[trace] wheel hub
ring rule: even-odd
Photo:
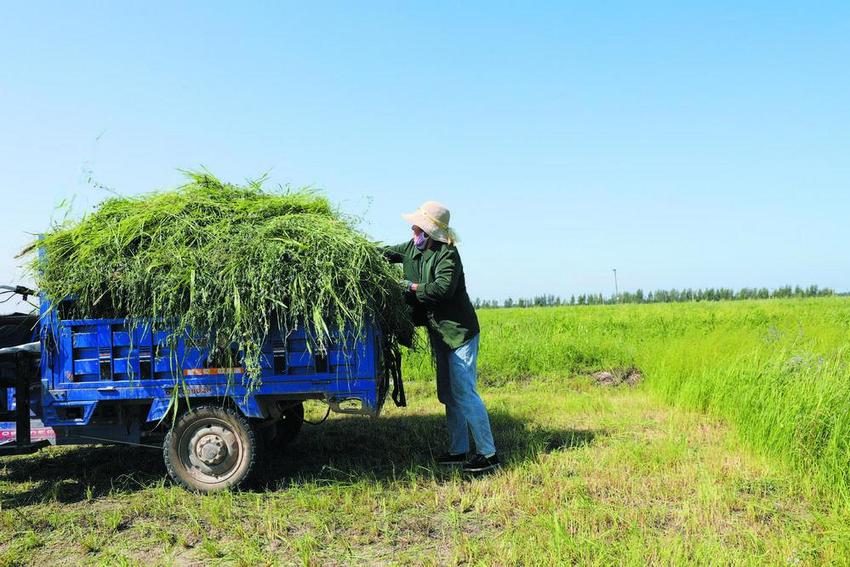
[[[203,463],[209,466],[219,465],[224,460],[228,452],[223,439],[217,435],[206,435],[199,440],[196,446],[196,454]]]
[[[226,423],[215,419],[201,420],[185,432],[181,439],[186,462],[189,467],[188,473],[205,482],[218,482],[232,475],[237,469],[241,460],[241,449],[242,445],[239,439]]]

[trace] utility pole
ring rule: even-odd
[[[619,293],[618,288],[617,273],[617,269],[613,268],[614,281],[615,289],[615,303],[619,303]]]

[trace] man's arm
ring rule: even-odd
[[[407,242],[390,246],[384,246],[379,248],[388,262],[392,263],[401,263],[404,259],[404,253],[407,247]]]
[[[418,284],[415,290],[415,294],[418,301],[427,306],[434,306],[447,299],[453,296],[458,284],[462,270],[460,267],[459,257],[456,250],[450,250],[444,257],[439,260],[435,268],[435,277],[433,281],[426,284]]]

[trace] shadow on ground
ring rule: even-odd
[[[377,420],[355,417],[332,419],[318,426],[305,425],[298,438],[288,446],[274,454],[267,454],[261,464],[253,490],[266,491],[309,482],[331,483],[370,480],[379,482],[415,477],[445,481],[456,477],[458,471],[436,466],[432,457],[444,451],[447,436],[444,416],[424,415],[383,417]],[[0,506],[15,507],[49,501],[69,503],[108,495],[114,491],[129,492],[140,490],[165,482],[166,473],[160,450],[121,446],[100,446],[50,449],[29,457],[20,457],[8,460],[0,468],[0,487],[24,482],[34,484],[23,492],[0,488]],[[510,468],[535,458],[538,454],[586,446],[604,432],[596,430],[552,429],[531,426],[509,413],[492,412],[490,417],[494,434],[505,467]]]

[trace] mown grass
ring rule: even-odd
[[[406,357],[410,408],[389,408],[379,420],[339,417],[305,431],[285,452],[266,461],[259,485],[250,491],[198,496],[169,484],[158,452],[127,448],[60,448],[0,462],[0,564],[397,564],[742,564],[810,565],[850,563],[850,516],[829,456],[840,455],[836,429],[848,409],[841,406],[843,345],[850,304],[840,299],[776,302],[482,311],[481,388],[492,415],[494,432],[506,465],[497,474],[472,479],[435,467],[431,455],[444,449],[445,429],[426,352]],[[647,375],[639,387],[601,388],[593,385],[588,372],[633,364]],[[775,422],[788,418],[794,427]]]
[[[717,419],[665,407],[643,390],[593,388],[586,379],[542,380],[483,389],[492,411],[495,434],[507,463],[501,472],[475,480],[435,467],[430,456],[443,448],[444,423],[429,383],[411,385],[412,408],[390,409],[381,420],[337,417],[320,427],[308,429],[286,452],[268,461],[259,486],[252,491],[199,496],[169,485],[157,454],[129,448],[54,449],[35,456],[8,460],[0,471],[2,551],[3,564],[95,563],[102,564],[327,564],[380,563],[453,564],[652,563],[719,562],[730,564],[805,564],[834,562],[850,554],[850,531],[845,520],[787,468],[742,449],[735,435]]]

